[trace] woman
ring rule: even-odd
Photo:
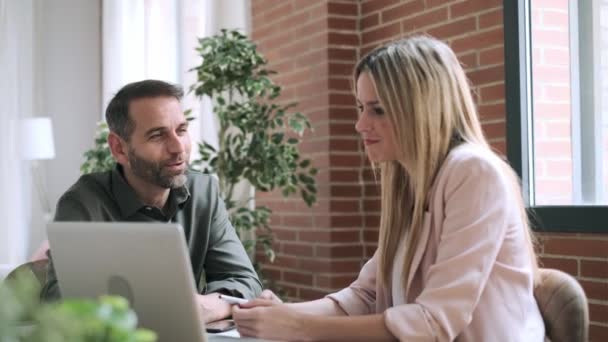
[[[360,113],[356,129],[363,139],[369,159],[381,170],[381,214],[378,250],[369,262],[364,265],[357,280],[346,289],[316,301],[284,305],[268,290],[260,298],[232,310],[241,335],[286,340],[319,340],[376,341],[397,339],[405,341],[544,341],[544,326],[533,295],[534,281],[537,265],[518,181],[511,168],[492,152],[483,135],[465,74],[453,52],[446,44],[427,36],[416,36],[386,45],[371,52],[359,62],[355,69],[356,95]]]

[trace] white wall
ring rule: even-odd
[[[78,178],[80,174],[79,167],[83,160],[83,152],[92,146],[96,122],[102,118],[101,107],[101,0],[35,0],[36,60],[37,106],[35,115],[47,115],[52,118],[54,127],[56,159],[44,162],[50,202],[53,209],[58,199]],[[32,228],[29,250],[31,254],[45,237],[44,222],[37,203],[33,203]]]

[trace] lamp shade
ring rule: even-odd
[[[21,145],[21,157],[25,160],[34,160],[53,159],[55,154],[52,125],[50,118],[46,117],[34,117],[32,118],[26,118],[21,121],[20,129]]]

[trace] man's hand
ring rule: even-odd
[[[231,305],[225,301],[219,298],[219,294],[215,293],[204,295],[196,294],[196,302],[200,305],[203,316],[205,323],[207,323],[223,319],[229,317],[231,314]]]

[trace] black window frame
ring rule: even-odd
[[[530,60],[528,56],[530,23],[524,20],[532,16],[526,14],[530,0],[503,0],[505,89],[507,156],[509,162],[521,179],[525,201],[533,227],[536,231],[547,232],[598,233],[608,233],[608,206],[592,205],[529,206],[529,182],[528,178],[531,158],[529,158],[531,151],[529,147],[529,125],[527,116],[532,90],[528,88],[530,75]]]

